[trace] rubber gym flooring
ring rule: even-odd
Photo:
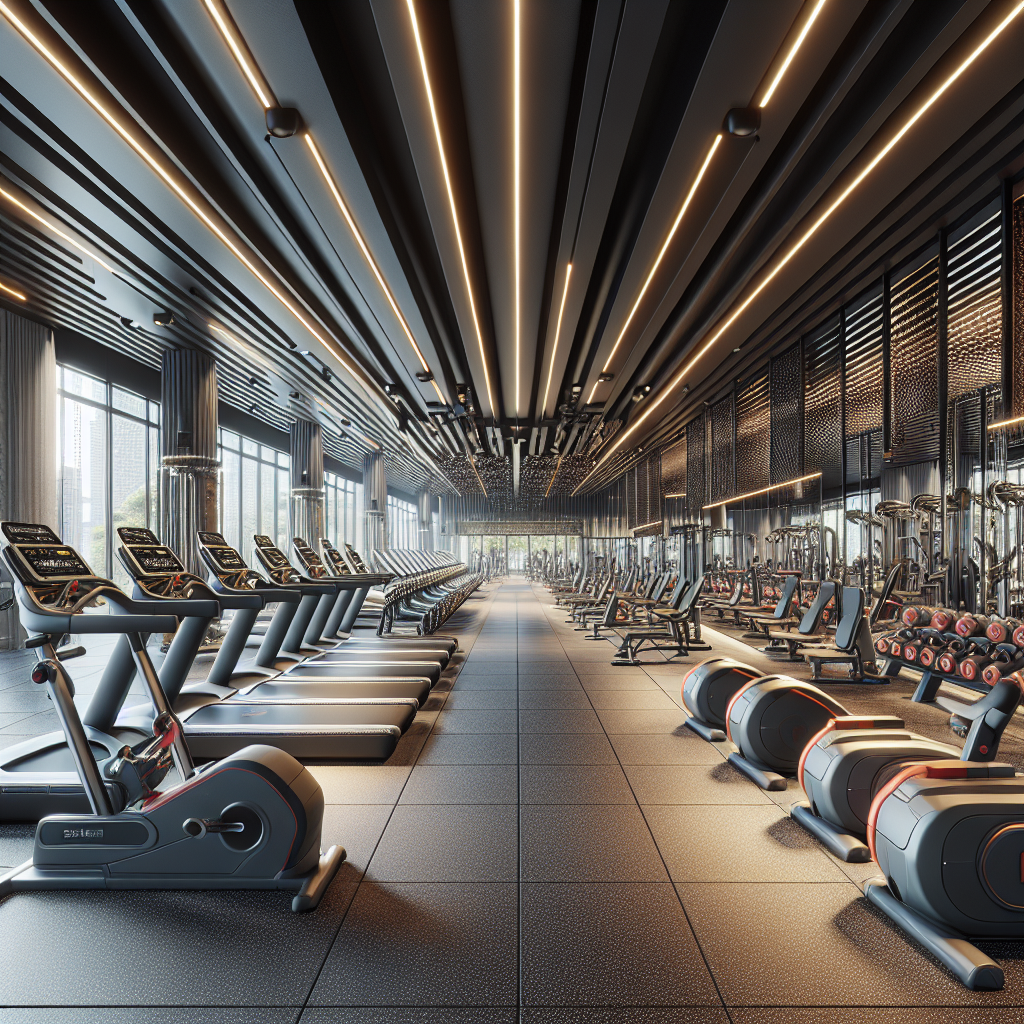
[[[765,794],[727,765],[723,753],[683,728],[679,689],[685,667],[708,655],[631,669],[610,667],[611,646],[573,631],[546,591],[514,578],[467,603],[445,630],[459,636],[462,648],[388,765],[315,767],[328,803],[323,843],[343,843],[349,858],[317,912],[294,916],[284,893],[76,892],[17,894],[0,903],[0,1024],[133,1021],[227,1024],[474,1024],[480,1022],[547,1024],[809,1024],[814,1020],[855,1024],[1019,1024],[1024,1015],[1024,942],[985,945],[1006,968],[1007,984],[1000,993],[970,993],[866,904],[856,884],[873,866],[840,864],[797,827],[784,812],[798,792]],[[30,655],[0,655],[0,745],[57,725],[47,699],[27,678]],[[900,713],[912,726],[946,738],[945,711],[910,704],[911,680],[882,687],[829,686],[854,711]],[[30,853],[32,826],[0,826],[0,864],[16,865]],[[705,630],[716,652],[745,658],[768,671],[787,671],[722,632]],[[84,698],[103,661],[100,651],[69,665]],[[1018,761],[1024,730],[1015,727],[1003,746]]]

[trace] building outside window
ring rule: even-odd
[[[221,466],[220,495],[220,531],[231,546],[236,547],[247,562],[252,564],[254,534],[269,535],[284,552],[290,553],[291,539],[288,534],[290,485],[289,478],[289,455],[226,429],[219,428],[218,456]]]
[[[419,549],[418,523],[418,513],[416,505],[407,501],[397,498],[389,494],[387,500],[388,522],[388,542],[390,547]]]
[[[327,471],[325,475],[325,529],[327,538],[338,548],[347,543],[361,552],[363,545],[362,522],[363,485],[334,473]]]
[[[58,402],[57,406],[59,523],[61,537],[81,553],[95,572],[127,586],[128,577],[115,556],[117,526],[147,527],[159,531],[159,404],[140,395],[67,366],[57,366]]]

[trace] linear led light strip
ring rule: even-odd
[[[313,337],[331,351],[345,369],[371,397],[380,402],[381,398],[341,354],[338,344],[320,333],[296,304],[287,297],[280,286],[270,280],[200,205],[191,197],[179,183],[113,115],[109,112],[91,92],[15,14],[6,3],[0,0],[0,11],[18,31],[128,144],[202,222],[305,328]]]
[[[11,296],[20,301],[26,302],[28,296],[0,282],[0,293]]]
[[[778,275],[846,200],[875,169],[924,115],[1024,10],[1024,0],[1021,1],[908,119],[879,152],[804,233],[757,286],[753,288],[669,382],[632,426],[624,432],[576,489],[575,494],[607,459],[632,436],[738,318]]]
[[[414,338],[410,326],[400,310],[396,301],[353,218],[311,134],[306,132],[304,137],[313,157],[367,264],[370,268],[402,329],[414,351],[424,371],[431,373],[430,367]],[[445,397],[439,388],[435,379],[430,380],[442,404],[447,404]]]
[[[55,225],[41,216],[10,193],[0,187],[0,195],[5,199],[74,247],[93,260],[110,273],[115,273],[115,269],[103,260]]]
[[[427,65],[416,14],[414,0],[406,0],[427,99],[444,179],[470,307],[474,327],[477,338],[489,401],[493,415],[497,414],[483,341],[456,205]]]
[[[827,0],[819,0],[792,46],[774,78],[759,104],[761,108],[765,108],[771,98],[804,41],[809,31]]]
[[[671,227],[664,243],[655,260],[647,277],[602,369],[602,374],[608,372],[621,343],[653,279],[700,183],[722,138],[720,133],[715,139],[705,160]],[[827,0],[818,0],[811,14],[798,35],[758,106],[762,108],[766,107],[804,41],[809,31]],[[588,403],[592,401],[600,382],[598,379],[591,390]]]
[[[674,237],[722,139],[722,134],[717,134],[685,198],[654,262],[603,366],[602,373],[608,372],[626,333],[657,272]],[[601,381],[597,379],[586,402],[591,403]]]
[[[520,0],[513,0],[514,29],[513,33],[514,39],[514,117],[514,247],[515,269],[515,414],[518,419],[520,399],[521,321],[521,139],[520,131],[521,117],[521,7]]]
[[[702,511],[717,507],[738,502],[776,490],[822,477],[822,472],[815,472],[777,484],[768,486],[757,490],[725,499],[702,507]]]
[[[542,417],[545,415],[552,381],[553,371],[559,343],[563,317],[569,285],[570,276],[572,269],[572,262],[566,264],[566,271],[562,297],[560,304],[549,368],[544,399],[540,411]]]
[[[1024,416],[1020,416],[996,422],[988,425],[987,430],[990,431],[1009,428],[1009,427],[1020,424],[1024,426]]]
[[[353,218],[310,132],[306,131],[304,137],[316,163],[359,248],[407,337],[424,371],[432,372],[412,334],[411,330]],[[205,5],[244,75],[248,80],[261,104],[266,110],[276,105],[276,101],[251,55],[230,15],[226,16],[221,4],[215,0],[204,0]],[[442,404],[449,404],[433,378],[431,383]]]

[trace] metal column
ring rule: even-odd
[[[365,546],[368,551],[381,550],[387,547],[387,487],[384,460],[381,452],[370,452],[365,455],[363,465],[364,511],[364,530]]]
[[[318,550],[320,538],[324,537],[324,478],[322,428],[320,424],[309,420],[299,419],[292,424],[290,432],[290,475],[291,493],[289,522],[292,536],[301,538]]]

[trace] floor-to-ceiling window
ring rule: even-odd
[[[219,431],[218,457],[221,464],[220,529],[229,543],[240,551],[242,557],[251,563],[254,534],[269,535],[286,553],[291,548],[288,533],[289,455],[222,427]]]
[[[388,520],[388,545],[393,548],[419,548],[418,521],[418,511],[416,505],[388,494],[387,502]]]
[[[363,497],[362,484],[328,471],[325,475],[325,528],[327,537],[337,548],[348,542],[359,551],[362,547],[361,513]]]
[[[159,488],[159,405],[133,392],[66,366],[58,366],[58,483],[61,538],[81,552],[95,572],[127,585],[127,576],[114,555],[116,540],[115,529],[120,526],[140,526],[158,530]]]

